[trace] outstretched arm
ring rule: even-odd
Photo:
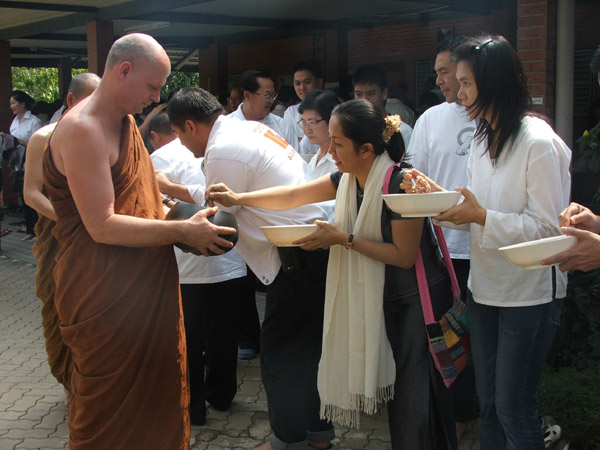
[[[311,203],[315,203],[334,199],[336,195],[336,190],[328,174],[317,179],[304,184],[293,186],[280,186],[247,193],[236,193],[230,190],[226,185],[221,183],[209,186],[206,191],[206,198],[227,207],[239,205],[277,210],[281,210],[288,209]]]

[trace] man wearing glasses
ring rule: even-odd
[[[237,109],[228,117],[234,117],[240,120],[251,120],[260,122],[272,129],[294,147],[298,144],[294,127],[279,117],[271,113],[271,108],[277,96],[274,88],[274,84],[269,72],[256,70],[248,70],[241,75],[239,86],[243,97],[243,101]]]

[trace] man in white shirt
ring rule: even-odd
[[[251,120],[260,122],[272,129],[295,148],[297,145],[296,132],[290,125],[281,118],[269,112],[273,103],[277,96],[274,86],[273,80],[268,72],[256,70],[248,70],[241,75],[239,87],[242,93],[243,101],[235,111],[226,117],[231,118],[236,118],[240,120]]]
[[[427,109],[416,122],[408,150],[409,162],[417,169],[428,175],[447,190],[452,190],[457,186],[467,186],[467,166],[473,134],[476,126],[458,100],[459,83],[456,77],[456,65],[451,59],[451,53],[459,45],[466,41],[466,37],[451,37],[438,45],[435,66],[437,77],[436,81],[446,99],[445,103]],[[457,424],[457,439],[469,428],[468,421],[476,417],[477,413],[474,398],[474,373],[470,365],[460,376],[452,387],[455,393],[455,412]],[[470,236],[468,231],[455,230],[443,227],[443,231],[457,277],[463,300],[465,299],[470,266]]]
[[[300,61],[294,65],[292,72],[294,89],[301,102],[308,93],[317,89],[321,89],[323,85],[323,80],[319,64],[315,62],[310,62]],[[292,105],[286,109],[283,118],[295,131],[297,140],[292,144],[301,154],[314,153],[318,152],[318,146],[311,145],[304,137],[304,131],[298,124],[301,118],[298,108],[299,104]]]
[[[375,105],[384,117],[388,116],[385,106],[388,94],[387,77],[383,69],[377,66],[368,64],[359,67],[354,73],[352,79],[355,99],[364,99]],[[403,120],[401,124],[400,131],[404,141],[405,148],[408,148],[410,141],[413,129]]]
[[[217,410],[228,410],[237,391],[236,367],[237,363],[237,328],[241,303],[249,294],[254,297],[253,284],[249,293],[246,278],[246,264],[234,248],[228,253],[207,258],[184,252],[175,247],[179,274],[186,339],[190,386],[190,418],[193,425],[204,425],[206,417],[205,399]],[[174,184],[184,185],[187,193],[182,200],[200,204],[204,204],[205,178],[201,168],[202,160],[194,157],[178,138],[162,146],[158,137],[164,135],[154,129],[151,122],[150,131],[158,148],[150,155],[154,166],[166,180]],[[168,118],[167,113],[161,113],[158,117]],[[162,193],[164,186],[169,183],[159,183]]]
[[[335,432],[331,424],[318,418],[320,403],[316,384],[318,363],[320,359],[327,252],[309,252],[298,249],[296,255],[301,262],[293,274],[283,271],[277,247],[267,241],[261,230],[260,226],[307,224],[326,216],[318,205],[306,205],[301,207],[280,211],[236,206],[227,210],[235,214],[239,227],[239,238],[236,248],[262,283],[267,286],[266,307],[261,336],[261,370],[268,403],[270,424],[274,434],[260,449],[306,448],[307,444],[317,448],[328,448]],[[197,157],[205,156],[204,169],[208,185],[222,182],[237,192],[246,192],[279,185],[296,185],[311,179],[312,172],[293,148],[283,139],[263,124],[221,117],[222,108],[217,99],[201,88],[184,88],[174,95],[168,105],[168,114],[182,142]]]

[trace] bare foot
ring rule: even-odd
[[[64,390],[64,403],[68,408],[69,403],[71,400],[72,395],[65,387]]]
[[[266,442],[260,446],[253,449],[254,450],[276,450],[269,444],[271,443]]]

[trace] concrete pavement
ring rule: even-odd
[[[2,250],[0,254],[0,450],[33,449],[55,449],[68,447],[68,432],[62,388],[49,372],[42,333],[40,315],[41,303],[35,296],[35,266],[30,263],[30,243],[20,241],[22,235],[14,232],[2,239]],[[251,449],[265,441],[270,433],[264,389],[262,385],[258,358],[251,361],[238,361],[239,390],[231,410],[223,412],[208,408],[207,425],[200,427],[192,426],[191,449]],[[373,417],[363,416],[360,430],[336,429],[336,445],[342,449],[391,449],[385,410]],[[475,429],[463,437],[459,450],[480,450]],[[264,312],[264,298],[257,294],[257,304]],[[24,261],[16,259],[21,254],[25,254]]]

